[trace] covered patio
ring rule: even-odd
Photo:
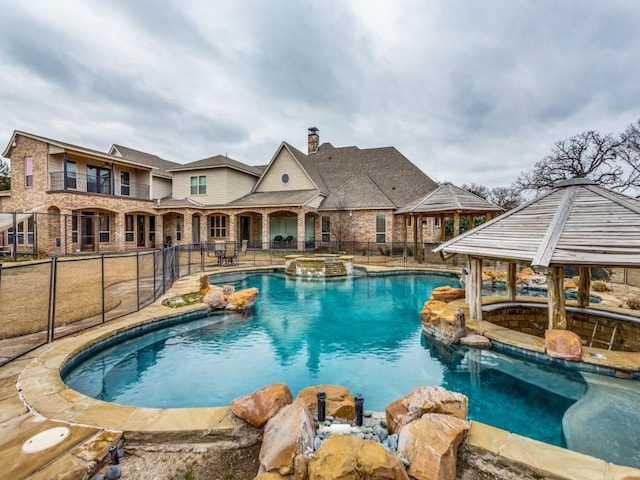
[[[535,199],[441,245],[434,250],[446,258],[456,255],[467,255],[470,263],[470,291],[468,300],[471,319],[480,322],[483,317],[482,284],[482,260],[508,262],[506,293],[507,302],[516,302],[516,264],[525,264],[546,276],[547,290],[547,329],[567,329],[567,308],[564,291],[564,267],[579,267],[579,278],[576,304],[579,309],[590,307],[591,267],[618,267],[639,268],[640,262],[640,200],[603,188],[588,179],[577,178],[558,183],[555,188]],[[640,324],[640,320],[629,310],[618,309],[613,314],[623,317],[626,313],[631,323]],[[632,340],[619,338],[619,349],[638,351],[638,341],[633,345],[621,345]],[[610,350],[615,350],[612,337],[608,344]]]

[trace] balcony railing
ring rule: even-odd
[[[72,176],[67,176],[65,183],[64,172],[50,172],[50,191],[62,191],[92,193],[113,196],[149,200],[150,185],[132,182],[123,185],[119,180],[114,181],[110,178],[108,178],[77,173]]]

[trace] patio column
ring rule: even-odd
[[[425,261],[424,256],[423,230],[423,228],[422,215],[420,215],[418,224],[419,226],[419,256],[418,263],[422,264]]]
[[[408,238],[407,219],[411,217],[407,216],[406,214],[402,216],[403,226],[403,240],[404,244],[403,249],[403,257],[406,261],[407,255],[407,244]]]
[[[116,250],[125,250],[125,214],[121,212],[114,213],[114,226],[112,230],[114,237],[113,241],[115,245]]]
[[[564,272],[562,266],[551,266],[547,278],[548,300],[548,307],[549,329],[566,329],[566,312],[564,292]]]
[[[579,274],[579,278],[578,293],[577,302],[579,307],[587,307],[590,302],[590,267],[580,267]]]
[[[418,226],[418,216],[414,214],[412,217],[413,219],[413,254],[414,260],[418,259],[419,255],[418,248],[418,234],[417,230]]]
[[[304,250],[306,234],[305,231],[305,213],[301,211],[297,213],[297,240],[296,238],[297,246],[297,250],[302,251]]]
[[[507,301],[515,301],[516,297],[516,268],[517,266],[515,262],[509,262],[508,264],[507,279],[507,283],[506,287],[507,291]]]
[[[270,242],[269,238],[270,234],[269,227],[269,215],[265,212],[262,216],[262,237],[261,241],[262,243],[261,248],[269,250],[270,246]]]
[[[470,259],[470,293],[471,297],[469,300],[469,305],[470,317],[478,322],[482,321],[482,260],[478,258],[472,257]]]
[[[234,241],[235,243],[237,236],[237,214],[229,214],[228,216],[229,220],[228,241]]]

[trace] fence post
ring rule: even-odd
[[[162,249],[162,265],[161,263],[162,271],[162,294],[166,293],[166,276],[165,272],[166,268],[166,257],[167,251],[169,247],[167,247]]]
[[[136,280],[137,302],[137,311],[141,310],[140,309],[140,278],[139,257],[139,251],[136,251]]]
[[[191,273],[191,252],[192,244],[189,244],[188,249],[188,260],[187,271],[187,275],[190,275]]]
[[[50,282],[48,315],[47,336],[47,343],[54,341],[55,317],[55,309],[57,277],[57,258],[55,257],[51,259],[50,278]]]
[[[156,294],[156,284],[157,280],[156,275],[156,254],[157,250],[155,248],[152,255],[153,259],[153,297],[155,301],[157,299]]]
[[[102,296],[102,323],[105,323],[106,319],[105,304],[105,277],[104,258],[104,254],[102,254],[101,257],[101,274]]]

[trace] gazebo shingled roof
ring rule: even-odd
[[[572,179],[559,184],[551,191],[439,246],[434,251],[446,255],[463,254],[498,260],[515,260],[530,264],[535,267],[548,267],[552,265],[575,265],[640,266],[640,201],[598,186],[588,179]]]
[[[617,266],[640,267],[640,201],[636,199],[602,188],[590,180],[581,177],[561,182],[551,191],[472,230],[438,246],[433,252],[439,252],[445,257],[457,254],[469,255],[470,261],[470,282],[472,298],[468,298],[471,317],[477,320],[482,320],[482,259],[503,260],[509,262],[507,289],[508,300],[515,300],[515,278],[516,262],[527,263],[538,269],[544,269],[547,275],[549,328],[566,328],[566,313],[563,282],[563,266],[579,266],[578,305],[583,308],[589,304],[590,266]]]
[[[396,213],[417,213],[438,215],[448,213],[458,212],[460,214],[476,214],[480,215],[490,212],[503,212],[504,209],[487,201],[479,196],[447,182],[418,200],[402,208],[398,209]]]

